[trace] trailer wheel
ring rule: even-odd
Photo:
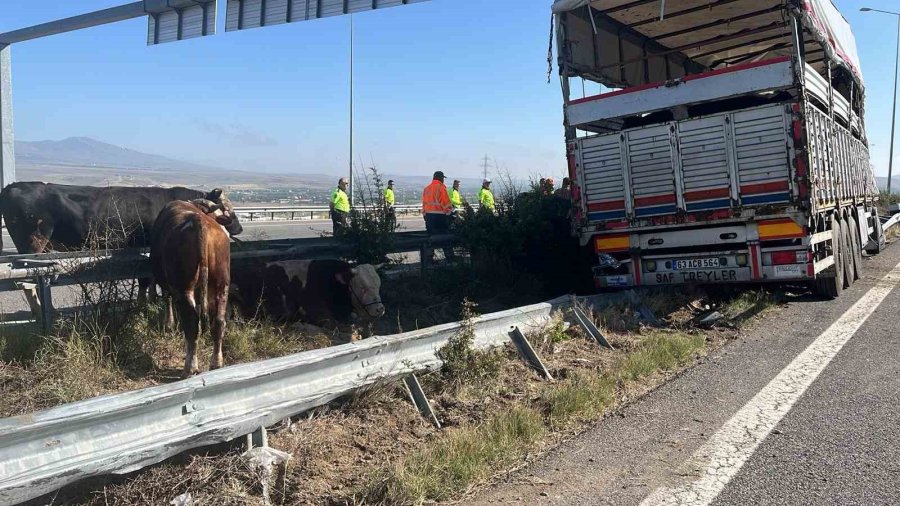
[[[863,269],[862,248],[860,236],[860,231],[857,219],[851,214],[849,217],[848,225],[849,233],[851,237],[851,249],[852,249],[850,257],[853,261],[853,280],[859,280]]]
[[[829,219],[832,232],[832,255],[834,259],[834,277],[828,277],[820,278],[815,281],[815,292],[820,296],[833,299],[839,296],[843,288],[843,248],[841,247],[842,237],[840,224],[835,213]]]
[[[870,255],[875,255],[883,251],[886,245],[884,234],[880,218],[879,219],[877,208],[873,207],[871,211],[873,222],[873,232],[870,237],[870,241],[867,245],[866,252]]]
[[[842,238],[840,245],[842,252],[843,274],[843,289],[849,288],[854,283],[854,274],[852,250],[853,246],[850,232],[848,219],[845,215],[840,221],[841,238]]]

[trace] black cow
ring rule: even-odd
[[[150,247],[150,232],[159,213],[168,203],[177,200],[192,201],[198,199],[216,200],[208,198],[216,191],[209,193],[180,187],[170,188],[144,187],[101,187],[62,185],[37,182],[19,182],[8,185],[0,193],[0,214],[5,221],[7,229],[19,253],[42,253],[50,250],[63,251],[89,248]],[[147,280],[141,280],[140,299],[148,286]]]
[[[232,298],[242,315],[249,318],[261,312],[275,319],[286,321],[301,321],[319,326],[353,322],[354,317],[362,319],[380,318],[386,312],[380,296],[381,281],[374,266],[365,263],[354,268],[346,262],[335,260],[289,260],[268,263],[264,266],[237,268],[232,268]]]
[[[147,247],[150,243],[150,233],[156,218],[165,205],[174,200],[189,201],[208,197],[206,193],[185,188],[117,187],[100,187],[61,185],[36,182],[18,182],[9,185],[0,192],[0,213],[5,220],[8,231],[19,253],[41,253],[50,249],[59,251],[83,249],[88,246],[109,247]]]

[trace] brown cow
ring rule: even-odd
[[[240,234],[241,228],[230,203],[220,190],[214,190],[209,196],[212,200],[201,199],[190,202],[182,201],[171,202],[161,211],[154,224],[151,245],[151,262],[155,279],[167,297],[167,323],[171,321],[173,299],[186,340],[186,355],[183,375],[187,377],[199,372],[196,350],[197,338],[203,329],[210,328],[214,347],[209,369],[218,369],[224,362],[222,344],[224,337],[226,311],[230,281],[230,252],[229,235]]]

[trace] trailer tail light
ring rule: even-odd
[[[735,258],[736,264],[740,267],[746,267],[748,263],[748,255],[746,254],[738,254]]]
[[[781,251],[777,252],[771,252],[771,259],[772,265],[782,265],[793,264],[797,263],[797,258],[798,256],[795,251]]]
[[[759,240],[764,241],[797,238],[805,236],[804,227],[798,224],[793,220],[789,218],[782,219],[762,221],[758,223],[758,230]]]
[[[630,236],[626,234],[627,235],[618,235],[600,236],[596,237],[594,243],[596,252],[620,252],[629,250],[630,246]]]

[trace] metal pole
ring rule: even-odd
[[[351,13],[350,18],[350,109],[349,113],[350,123],[349,170],[349,200],[352,209],[354,202],[354,174],[353,165],[354,147],[353,143],[354,129],[354,69],[353,62],[354,58],[353,51],[353,16]]]
[[[900,59],[900,16],[897,16],[898,20],[897,45],[895,56],[895,75],[893,100],[892,119],[891,140],[889,160],[889,166],[887,186],[887,192],[891,194],[892,170],[894,151],[897,101],[897,91],[898,69],[898,59]]]
[[[132,3],[72,17],[0,34],[0,44],[11,44],[77,30],[121,21],[146,16],[145,4],[142,0]]]
[[[0,190],[16,180],[15,146],[14,139],[11,64],[11,46],[0,44]]]

